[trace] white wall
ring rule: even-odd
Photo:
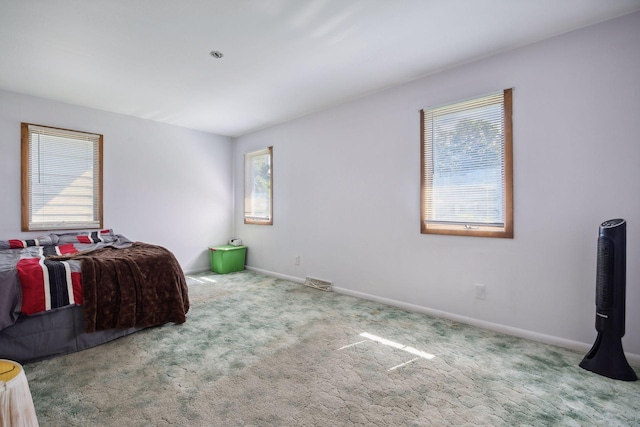
[[[623,342],[626,351],[640,355],[640,149],[640,12],[443,72],[324,111],[238,138],[234,148],[235,204],[235,234],[248,245],[248,266],[301,278],[308,275],[329,280],[344,290],[387,299],[588,345],[594,342],[596,253],[598,225],[606,219],[621,217],[628,221],[627,332]],[[419,109],[466,98],[514,86],[514,143],[515,239],[420,235],[419,182],[420,154]],[[274,145],[274,226],[243,225],[242,221],[243,181],[243,153]],[[474,283],[486,284],[486,301],[474,299]],[[294,265],[295,255],[301,256],[301,265]]]
[[[165,246],[173,252],[185,271],[205,270],[208,265],[208,245],[224,243],[231,235],[232,215],[232,143],[229,138],[155,122],[8,92],[0,90],[0,235],[0,239],[41,235],[46,233],[21,233],[20,214],[20,123],[25,122],[104,134],[103,172],[104,186],[104,226],[135,240]]]

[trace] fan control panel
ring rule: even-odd
[[[620,225],[626,221],[623,219],[612,219],[606,221],[601,224],[601,227],[607,228],[611,228],[616,227]]]

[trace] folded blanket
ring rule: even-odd
[[[189,309],[188,291],[184,274],[174,255],[163,247],[137,242],[126,248],[106,247],[91,251],[53,258],[58,260],[69,259],[80,260],[82,267],[83,313],[85,332],[117,328],[143,327],[159,325],[169,322],[182,323],[186,321],[186,314]]]

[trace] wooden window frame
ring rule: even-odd
[[[245,168],[244,199],[244,224],[265,225],[273,225],[273,147],[270,146],[266,148],[246,153],[244,157]],[[252,215],[252,206],[255,201],[252,197],[251,191],[248,191],[248,182],[250,178],[249,164],[249,158],[268,154],[269,158],[269,192],[268,196],[269,204],[268,218]]]
[[[21,227],[23,231],[68,230],[99,229],[103,228],[103,135],[94,133],[34,124],[22,122],[21,127]],[[31,213],[32,204],[30,184],[32,172],[29,160],[30,148],[30,126],[42,129],[50,129],[54,132],[58,131],[87,136],[98,146],[93,148],[99,157],[94,163],[98,170],[93,170],[93,184],[92,188],[93,196],[93,219],[89,221],[81,221],[59,220],[44,222],[33,221]]]
[[[505,238],[513,238],[514,234],[513,205],[513,150],[512,89],[505,89],[503,93],[504,114],[503,118],[504,134],[503,144],[504,154],[504,184],[503,188],[504,200],[504,223],[503,227],[491,226],[477,226],[471,227],[456,223],[446,223],[436,224],[428,222],[426,216],[426,194],[428,187],[426,172],[425,110],[421,110],[420,114],[421,132],[421,234],[435,234],[465,236]]]

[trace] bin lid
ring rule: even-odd
[[[226,245],[222,245],[220,246],[211,246],[208,248],[212,251],[229,251],[241,249],[245,249],[247,247],[245,246],[240,246]]]

